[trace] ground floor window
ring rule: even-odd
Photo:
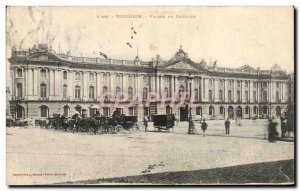
[[[211,106],[209,108],[209,115],[214,115],[214,108],[215,107]]]
[[[269,107],[265,106],[263,108],[263,114],[268,114],[268,108]]]
[[[110,115],[110,108],[106,107],[104,107],[103,110],[103,116],[107,116],[106,117]]]
[[[90,111],[90,116],[94,116],[96,113],[97,109],[95,108],[91,108]]]
[[[166,114],[171,114],[172,112],[172,108],[169,106],[167,106],[166,109]]]
[[[196,115],[201,115],[202,111],[201,113],[201,107],[196,107]]]
[[[123,114],[123,108],[116,108],[116,110],[119,114]]]
[[[18,119],[23,118],[23,112],[24,110],[22,106],[18,105],[16,107],[16,118]]]
[[[133,107],[129,107],[128,110],[128,114],[130,115],[134,115],[134,108]]]
[[[66,105],[63,109],[63,113],[64,117],[69,117],[69,107],[67,106]]]
[[[82,107],[78,106],[76,107],[75,108],[75,112],[76,110],[79,114],[80,116],[81,114],[81,108]]]
[[[48,107],[46,106],[41,106],[40,110],[41,108],[41,117],[48,117]]]
[[[220,108],[220,114],[223,115],[224,113],[224,107],[222,105]]]

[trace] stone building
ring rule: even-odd
[[[82,115],[89,116],[94,114],[98,109],[105,116],[111,115],[113,110],[117,110],[127,115],[137,115],[140,121],[146,115],[154,114],[175,113],[178,119],[186,120],[189,113],[196,117],[210,119],[220,119],[240,117],[249,119],[255,116],[262,118],[278,115],[286,109],[288,102],[288,75],[276,65],[269,70],[255,69],[248,65],[237,68],[231,68],[217,67],[216,62],[209,64],[203,60],[199,63],[192,61],[186,52],[181,47],[170,60],[162,60],[159,56],[147,62],[140,60],[138,56],[133,60],[123,60],[99,58],[76,57],[69,54],[56,54],[53,50],[49,50],[47,45],[40,45],[26,51],[19,51],[13,50],[10,59],[11,94],[10,101],[12,115],[16,118],[43,118],[52,117],[56,112],[70,117],[77,111]],[[119,92],[126,92],[128,97],[117,105],[107,105],[116,102],[116,97],[122,94]],[[158,92],[158,96],[153,98],[151,92]],[[135,94],[140,94],[143,99],[136,99]],[[99,101],[104,97],[104,104]]]

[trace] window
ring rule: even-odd
[[[198,89],[195,89],[194,92],[195,96],[194,94],[194,98],[197,102],[199,100],[199,96]]]
[[[179,97],[183,96],[184,91],[184,87],[181,85],[179,88]]]
[[[241,101],[240,92],[241,91],[237,91],[237,101],[240,102]]]
[[[268,114],[268,108],[269,107],[265,106],[263,108],[263,114]]]
[[[209,115],[214,115],[214,108],[215,107],[211,106],[209,108]]]
[[[75,89],[75,98],[78,99],[82,96],[80,94],[81,92],[80,93],[81,89],[80,86],[76,86]]]
[[[149,83],[148,79],[149,80],[148,76],[144,76],[143,78],[143,82],[144,84],[148,84]]]
[[[172,114],[172,108],[170,106],[166,106],[166,114]]]
[[[65,117],[69,117],[69,106],[65,105],[67,106],[64,106],[63,111],[64,118]]]
[[[63,75],[63,79],[67,79],[67,75],[68,75],[66,70],[65,72],[64,70]]]
[[[48,107],[46,106],[42,106],[40,107],[41,113],[41,117],[48,117]]]
[[[247,106],[245,109],[245,114],[249,115],[247,114],[249,114],[249,109],[251,109]]]
[[[254,106],[253,109],[253,114],[255,114],[256,116],[257,112],[257,106]]]
[[[108,87],[104,86],[103,89],[103,95],[106,97],[104,97],[106,101],[108,98]]]
[[[263,101],[266,102],[267,102],[268,97],[267,92],[268,91],[263,91]]]
[[[209,85],[212,86],[212,79],[209,79]]]
[[[106,107],[103,107],[103,116],[107,117],[108,116],[110,115],[110,108]]]
[[[63,85],[63,98],[67,98],[67,85]]]
[[[280,87],[280,83],[278,82],[276,82],[276,88],[279,88]]]
[[[230,88],[232,86],[232,82],[233,81],[229,80],[229,84],[228,84]]]
[[[277,103],[280,99],[279,96],[279,92],[277,90],[276,93],[276,101]]]
[[[130,115],[134,115],[134,108],[132,107],[128,107],[128,114]]]
[[[133,89],[134,88],[130,87],[128,89],[128,99],[130,99],[130,101],[133,97]]]
[[[120,97],[121,89],[120,87],[116,87],[115,94],[116,97]]]
[[[237,87],[240,87],[240,81],[237,82]]]
[[[78,80],[76,81],[80,80],[80,73],[78,72],[76,73],[75,74],[75,80]]]
[[[47,95],[46,84],[41,84],[40,87],[40,97],[42,98],[46,98]]]
[[[18,119],[23,118],[23,114],[24,108],[22,106],[18,105],[16,107],[16,118]]]
[[[82,111],[80,106],[76,106],[75,108],[75,112],[76,110],[79,114],[80,116],[82,112],[80,111]]]
[[[202,108],[200,107],[196,107],[196,115],[202,115]]]
[[[219,80],[219,86],[222,86],[223,84],[222,80]]]
[[[121,82],[121,77],[122,76],[118,75],[116,77],[116,82],[119,83]]]
[[[232,101],[231,92],[231,90],[229,90],[228,93],[228,101]]]
[[[18,68],[17,71],[17,77],[22,77],[22,69]]]
[[[267,86],[267,82],[263,82],[263,87],[266,88]]]
[[[107,74],[103,74],[103,82],[107,82],[108,80],[108,75]]]
[[[148,92],[147,88],[143,88],[143,99],[147,99],[147,96]]]
[[[165,88],[164,91],[164,95],[163,96],[164,98],[168,98],[168,88]]]
[[[253,82],[253,87],[256,88],[256,82]]]
[[[245,82],[245,87],[248,87],[248,82]]]
[[[94,99],[94,93],[95,95],[94,89],[93,85],[92,87],[91,85],[89,88],[89,97],[90,99]]]
[[[253,101],[256,102],[257,101],[256,97],[257,99],[256,91],[253,91]]]
[[[222,105],[220,108],[220,115],[223,115],[224,113],[224,107]]]
[[[90,73],[89,76],[89,81],[91,81],[91,82],[95,81],[95,78],[93,73]]]
[[[43,69],[39,72],[41,72],[41,78],[46,78],[46,71],[47,70]]]
[[[209,98],[209,101],[212,101],[212,90],[209,90],[209,96],[208,94]]]
[[[248,102],[249,101],[248,92],[249,91],[245,91],[245,101]]]
[[[22,83],[18,83],[17,86],[17,97],[21,98],[22,96]]]
[[[223,94],[222,90],[219,90],[219,101],[223,101]]]
[[[128,78],[128,83],[133,83],[133,76],[129,75]]]

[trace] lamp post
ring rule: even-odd
[[[192,89],[191,85],[193,77],[192,78],[190,72],[189,75],[187,79],[188,79],[189,87],[189,105],[190,105],[189,110],[189,114],[191,117],[191,102],[192,92],[191,87]]]

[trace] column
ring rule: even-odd
[[[16,95],[15,86],[15,77],[16,79],[15,72],[15,68],[14,67],[10,67],[11,82],[11,94],[13,99]]]
[[[252,103],[254,99],[253,94],[253,89],[254,91],[253,86],[253,81],[249,81],[249,91],[248,96],[249,94],[249,99],[250,103]]]
[[[33,90],[33,95],[38,96],[38,89],[39,79],[38,70],[36,67],[33,72],[34,78],[34,82],[33,82],[34,84],[33,87],[34,85]]]
[[[62,89],[62,83],[61,70],[54,70],[55,74],[54,73],[55,77],[55,84],[54,82],[55,90],[55,96],[58,98],[62,97],[61,96],[60,90]]]
[[[233,80],[233,93],[232,91],[233,98],[233,100],[236,104],[237,100],[237,81],[235,80]]]
[[[51,69],[49,69],[49,96],[51,96],[51,97],[51,98],[48,99],[52,99],[52,97],[53,95],[54,97],[55,93],[55,88],[54,90],[55,87],[54,82],[55,84],[54,79],[54,71]]]
[[[176,96],[179,91],[178,89],[179,87],[178,81],[178,77],[176,74],[174,77],[174,94],[172,94]]]
[[[163,95],[165,86],[164,85],[164,76],[162,75],[160,75],[160,97],[164,96]],[[168,89],[168,91],[169,91],[169,90]]]
[[[202,97],[203,94],[202,89],[202,79],[200,76],[199,81],[199,101],[202,102],[203,95]]]
[[[216,102],[220,101],[219,98],[218,94],[219,90],[218,88],[219,86],[219,80],[221,79],[214,79],[214,101]]]
[[[226,78],[224,81],[224,92],[223,90],[224,94],[224,101],[227,102],[228,102],[228,92],[227,88],[228,84],[228,80]]]
[[[101,92],[102,88],[101,81],[102,73],[98,72],[97,71],[96,82],[96,98],[98,101],[101,96]]]
[[[261,82],[257,82],[258,91],[257,92],[258,96],[258,100],[257,98],[258,102],[261,102],[261,97],[262,99],[261,93],[262,95],[261,88]]]
[[[26,90],[28,90],[27,94],[28,96],[32,96],[33,94],[33,73],[31,68],[28,68],[28,77],[27,78],[28,82],[27,86],[28,84],[28,89]]]

